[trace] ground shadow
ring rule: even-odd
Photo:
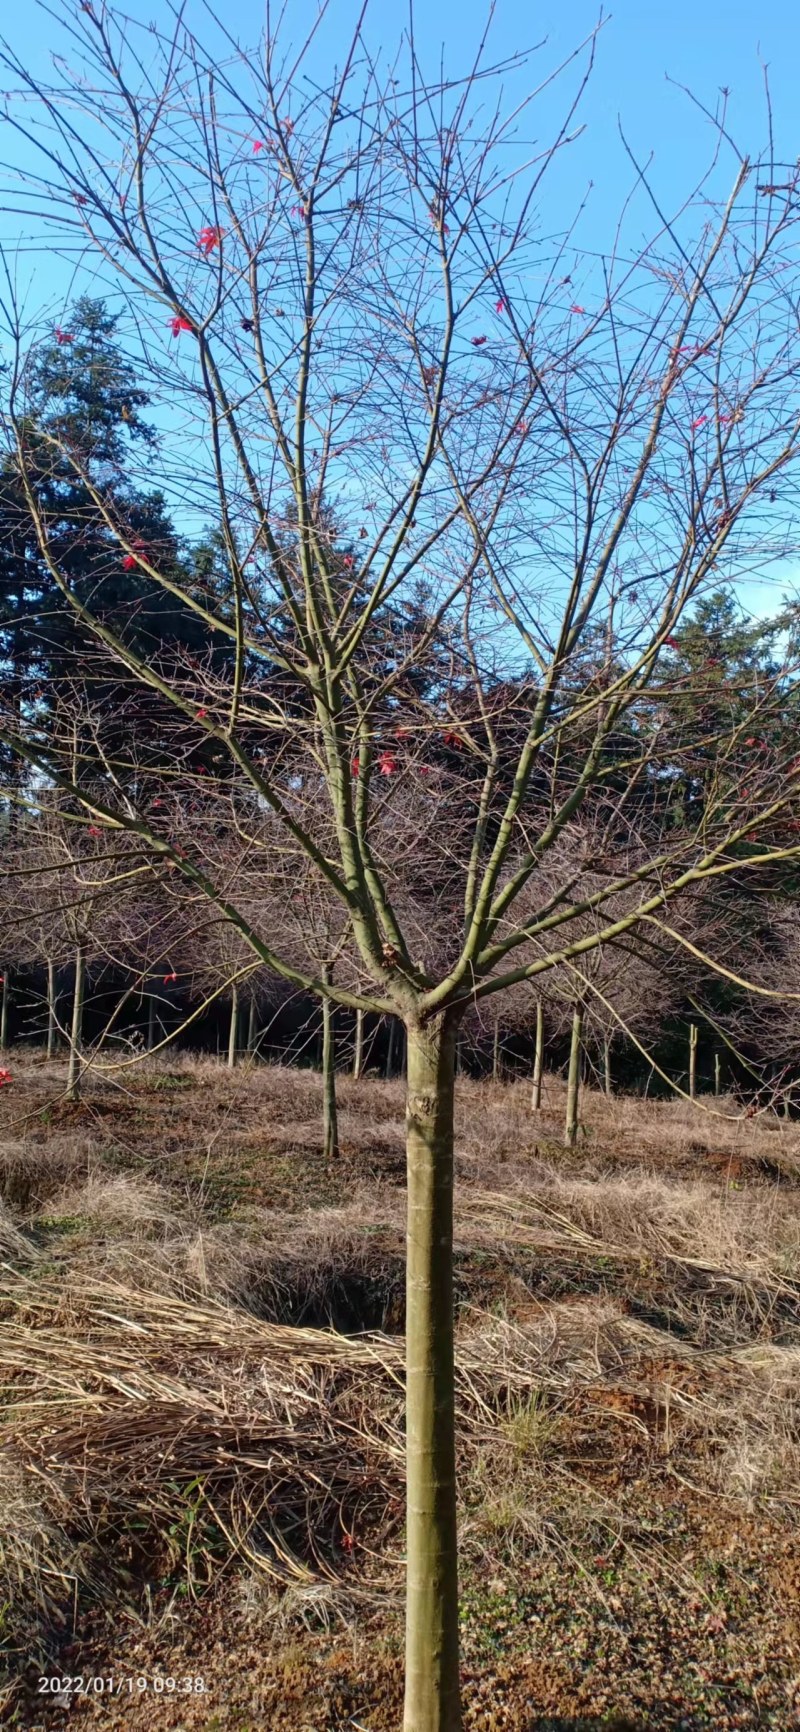
[[[543,1718],[535,1717],[525,1722],[524,1732],[653,1732],[653,1720],[635,1719],[623,1714],[599,1717],[549,1717]],[[695,1732],[710,1732],[713,1723],[710,1719],[691,1723],[683,1713],[668,1721],[658,1720],[659,1732],[679,1732],[692,1725]]]

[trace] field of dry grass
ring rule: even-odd
[[[63,1102],[63,1066],[14,1052],[13,1082],[0,1097],[0,1345],[3,1433],[0,1451],[0,1635],[6,1668],[0,1715],[9,1725],[143,1728],[387,1732],[398,1724],[402,1666],[403,1242],[402,1084],[340,1078],[342,1157],[334,1169],[321,1156],[319,1077],[269,1066],[230,1074],[214,1062],[167,1056],[113,1078],[89,1077],[81,1106]],[[559,1146],[561,1087],[551,1080],[542,1115],[531,1117],[526,1085],[459,1082],[457,1181],[458,1390],[462,1513],[462,1625],[467,1726],[493,1732],[577,1732],[581,1728],[789,1728],[800,1725],[800,1127],[767,1117],[743,1123],[687,1105],[584,1097],[582,1139],[570,1154]],[[43,1703],[39,1673],[116,1681],[118,1691]],[[205,1692],[159,1691],[163,1678],[205,1679]]]

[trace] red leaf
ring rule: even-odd
[[[697,430],[706,424],[708,419],[707,415],[702,415],[694,420],[691,424],[691,430],[693,431]]]
[[[525,419],[520,419],[514,428],[514,432],[521,436],[525,435],[528,433],[530,426],[529,422]]]
[[[463,747],[463,740],[454,732],[447,730],[443,732],[443,737],[445,744],[458,748]]]
[[[354,557],[348,554],[343,557],[343,566],[348,569],[352,568],[354,561]]]
[[[193,327],[189,320],[181,315],[174,315],[169,322],[173,338],[176,337],[182,332],[192,332]]]
[[[199,708],[196,713],[196,720],[202,720],[206,718],[208,714],[208,710],[205,708]]]
[[[397,769],[397,759],[389,752],[383,752],[380,756],[378,761],[380,773],[385,776],[389,776],[395,773]]]
[[[135,568],[137,564],[137,560],[132,554],[124,555],[122,562],[123,569],[127,571]]]
[[[0,1087],[4,1086],[12,1081],[12,1073],[7,1069],[0,1069]]]
[[[206,226],[199,231],[198,245],[207,258],[215,248],[221,245],[224,231],[219,227]]]
[[[163,983],[168,984],[176,982],[178,978],[177,973],[173,972],[165,975]]]
[[[102,833],[101,829],[96,826],[92,825],[88,827],[88,835],[94,837],[100,837]]]
[[[352,1552],[354,1548],[354,1536],[351,1534],[346,1532],[342,1534],[341,1541],[341,1545],[342,1549],[348,1552]]]
[[[63,331],[61,327],[56,326],[54,332],[56,343],[60,346],[74,342],[74,337],[72,333]]]
[[[665,644],[670,648],[677,651],[680,647],[678,640],[672,636],[667,636],[664,640]]]
[[[305,219],[307,215],[307,208],[305,204],[300,203],[290,207],[290,215],[297,217],[301,219]]]
[[[504,299],[500,298],[495,304],[495,309],[498,314],[504,314],[508,311],[507,304]]]
[[[484,335],[479,335],[471,339],[472,346],[478,347],[484,345],[488,338]]]
[[[578,315],[586,315],[586,310],[583,306],[576,304],[572,304],[570,308],[570,313]]]
[[[163,806],[163,801],[159,796],[152,801],[152,808],[158,808]]]
[[[358,755],[351,760],[351,770],[354,777],[359,777],[360,760]]]
[[[252,150],[254,154],[258,154],[264,147],[264,141],[257,139],[253,141]]]

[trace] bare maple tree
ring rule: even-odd
[[[782,167],[741,158],[720,119],[712,168],[673,220],[664,215],[638,166],[632,176],[652,212],[652,240],[631,248],[622,229],[603,258],[582,258],[569,234],[546,242],[536,231],[536,195],[569,141],[594,39],[561,72],[578,80],[550,146],[524,150],[520,117],[485,103],[493,68],[483,44],[466,79],[426,78],[412,38],[385,75],[359,24],[324,89],[270,33],[257,55],[241,55],[218,20],[208,49],[179,21],[171,37],[87,1],[77,16],[57,8],[68,54],[46,86],[6,49],[4,64],[20,89],[6,121],[27,143],[12,200],[22,220],[106,284],[125,309],[130,354],[164,408],[162,445],[146,462],[190,517],[220,526],[225,585],[181,582],[134,533],[84,443],[40,432],[34,465],[25,332],[9,267],[4,301],[10,362],[6,428],[42,562],[83,635],[203,744],[239,799],[267,815],[287,872],[310,874],[347,933],[348,969],[299,960],[189,835],[180,840],[120,747],[103,785],[74,775],[64,737],[7,704],[1,738],[32,775],[72,799],[88,825],[110,827],[160,881],[171,870],[231,928],[259,964],[327,1003],[401,1020],[407,1037],[407,1561],[406,1732],[453,1732],[459,1725],[452,1241],[454,1076],[457,1029],[468,1006],[586,959],[644,922],[670,933],[669,905],[692,885],[796,846],[769,842],[769,820],[798,797],[798,770],[776,746],[743,792],[736,779],[738,731],[721,746],[718,784],[642,857],[588,892],[536,890],[549,851],[607,781],[609,746],[627,718],[624,782],[662,786],[673,774],[658,725],[671,678],[664,647],[703,588],[787,552],[797,491],[799,329],[789,273],[799,213]],[[53,514],[38,484],[46,442],[79,479],[107,543],[109,582],[124,567],[176,597],[210,637],[230,644],[228,671],[171,670],[108,622],[101,584],[79,591],[55,551]],[[407,896],[437,938],[429,953],[402,919]]]

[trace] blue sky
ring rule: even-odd
[[[563,160],[548,203],[574,205],[590,178],[594,184],[583,238],[605,245],[631,172],[616,130],[620,118],[632,147],[643,160],[652,153],[658,190],[669,204],[685,192],[709,148],[712,128],[668,79],[687,85],[713,110],[721,86],[730,89],[730,126],[743,151],[758,149],[766,134],[763,64],[768,66],[773,101],[778,155],[793,162],[800,152],[800,126],[797,120],[797,67],[800,60],[800,8],[786,0],[673,0],[666,5],[647,0],[617,0],[600,32],[596,70],[580,110],[585,132]],[[568,54],[598,24],[598,9],[587,0],[551,0],[532,8],[518,0],[498,0],[487,52],[494,61],[542,41],[544,45],[530,66],[540,76]],[[415,24],[421,59],[433,73],[443,51],[449,72],[466,69],[487,20],[487,0],[417,0]],[[2,32],[25,64],[44,71],[50,53],[64,47],[57,24],[35,5],[8,10]],[[371,0],[365,33],[388,52],[408,22],[407,0]],[[335,0],[318,39],[317,55],[322,68],[340,52],[358,8],[354,0]],[[253,0],[232,0],[222,9],[227,25],[243,44],[256,44],[264,23],[264,8]],[[314,0],[289,0],[284,31],[299,42],[317,10]],[[122,10],[144,21],[154,18],[166,25],[169,14],[163,0],[134,0]],[[536,133],[545,137],[548,116],[560,111],[566,83],[536,104]],[[201,0],[188,0],[186,18],[202,37],[211,32]],[[530,84],[529,73],[515,73],[507,78],[508,94],[520,96]]]
[[[575,237],[579,247],[607,251],[633,174],[617,129],[620,121],[632,149],[642,164],[651,158],[651,183],[670,215],[695,184],[713,146],[713,128],[677,85],[687,85],[713,111],[722,86],[729,88],[728,125],[743,153],[760,151],[768,134],[763,71],[767,65],[772,98],[776,155],[781,162],[794,162],[800,154],[796,91],[800,48],[800,7],[783,0],[672,0],[668,6],[647,0],[618,0],[599,34],[596,67],[580,109],[581,136],[561,157],[539,200],[542,232],[563,230],[585,197],[587,202]],[[498,0],[486,56],[490,63],[542,42],[526,71],[510,72],[505,83],[509,106],[564,59],[598,23],[598,10],[587,0],[549,0],[533,8],[514,0]],[[416,0],[416,36],[423,69],[433,76],[443,55],[450,75],[467,70],[487,19],[487,0]],[[20,7],[2,27],[12,49],[26,64],[46,75],[49,54],[65,47],[56,24],[43,9]],[[321,81],[340,54],[358,10],[357,0],[334,0],[313,51]],[[523,137],[547,142],[579,75],[573,68],[539,100],[522,126]],[[371,0],[365,32],[372,46],[390,52],[408,23],[408,0]],[[224,9],[225,23],[242,45],[256,44],[264,25],[264,8],[253,0],[229,0]],[[35,261],[34,307],[70,291],[64,267],[43,255]],[[318,10],[313,0],[289,0],[283,31],[299,44]],[[767,611],[778,603],[787,575],[778,574],[757,593],[748,586],[748,605]],[[153,17],[166,26],[169,14],[163,0],[134,0],[124,9],[144,23]],[[201,0],[187,0],[187,21],[205,41],[212,29]],[[642,200],[633,207],[628,232],[631,242],[652,226],[652,215]],[[728,155],[715,190],[723,190],[732,180],[733,161]],[[16,149],[6,132],[5,159]],[[8,218],[2,218],[0,228],[9,240]]]

